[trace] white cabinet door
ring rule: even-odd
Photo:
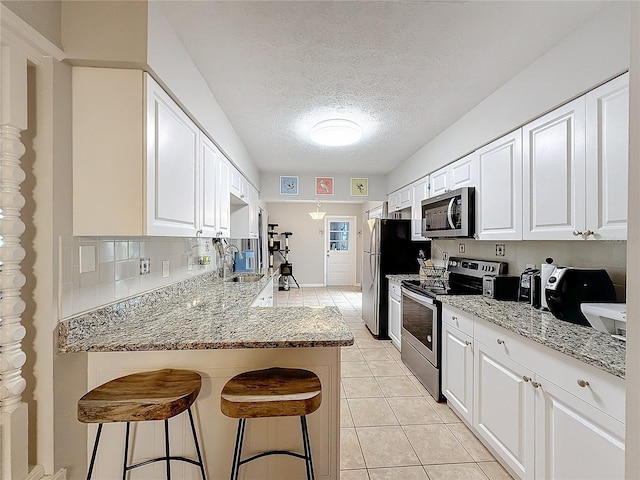
[[[471,425],[473,421],[473,345],[472,338],[459,330],[443,322],[442,389],[449,405]]]
[[[627,240],[627,202],[628,190],[627,186],[629,151],[629,97],[628,74],[625,74],[588,93],[586,97],[586,136],[587,140],[586,157],[586,198],[587,214],[585,231],[592,231],[593,235],[584,235],[588,239],[603,240],[608,239]]]
[[[258,192],[253,186],[249,185],[247,189],[247,194],[249,202],[248,221],[248,232],[249,238],[258,238]]]
[[[231,194],[247,203],[246,197],[246,193],[247,184],[246,180],[242,174],[232,165],[230,165],[230,190]]]
[[[585,219],[585,98],[581,97],[539,118],[523,127],[523,199],[525,208],[523,210],[523,239],[582,239],[581,235],[576,233],[584,231]]]
[[[213,237],[217,236],[218,229],[217,218],[217,186],[219,181],[217,174],[218,151],[214,144],[202,133],[200,136],[200,155],[201,159],[199,176],[201,189],[200,200],[200,212],[199,217],[200,221],[199,235],[206,237]]]
[[[159,86],[146,74],[147,85],[147,235],[156,235],[195,236],[197,229],[198,188],[197,177],[199,158],[199,130],[187,116]]]
[[[388,212],[391,213],[396,211],[400,209],[400,191],[396,191],[388,195]]]
[[[389,281],[388,312],[388,333],[394,346],[399,350],[401,349],[401,307],[400,294],[401,288],[400,283]]]
[[[412,224],[411,228],[412,236],[412,240],[417,241],[423,241],[426,239],[422,235],[422,209],[421,202],[428,197],[429,181],[429,176],[426,176],[411,185],[412,193],[412,212],[411,216]]]
[[[542,385],[536,391],[536,430],[535,434],[536,448],[536,479],[547,480],[589,480],[624,479],[625,449],[625,425],[544,378],[535,378]]]
[[[522,130],[519,129],[489,144],[477,151],[477,155],[479,166],[479,178],[475,196],[476,212],[476,233],[479,240],[522,240]]]
[[[216,237],[230,237],[231,222],[230,203],[230,172],[231,166],[228,160],[218,150],[216,165],[216,214],[217,224]]]
[[[474,426],[477,432],[522,479],[534,479],[534,389],[532,385],[533,374],[521,365],[503,355],[497,353],[476,339],[474,343],[475,352],[474,361]]]
[[[429,192],[430,198],[444,193],[449,190],[450,180],[450,170],[448,166],[430,174],[430,187]]]
[[[467,186],[476,186],[478,178],[478,163],[477,156],[474,152],[454,162],[449,166],[450,170],[450,176],[449,189],[453,190]]]
[[[402,209],[413,206],[412,205],[412,190],[410,186],[405,188],[400,191],[400,208]]]

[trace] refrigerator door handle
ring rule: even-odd
[[[377,259],[376,260],[376,255],[370,255],[369,258],[369,268],[372,280],[372,287],[376,285],[378,269],[374,267],[372,267],[372,260],[374,263]]]

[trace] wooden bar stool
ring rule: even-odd
[[[313,413],[320,407],[322,397],[320,380],[316,374],[307,370],[286,368],[271,368],[267,369],[245,372],[234,377],[225,384],[221,394],[221,411],[226,416],[239,419],[230,480],[237,480],[240,466],[251,461],[268,455],[281,454],[293,456],[305,460],[307,479],[314,480],[314,475],[310,443],[306,419],[306,415]],[[243,460],[241,459],[246,419],[252,418],[279,417],[282,416],[300,416],[304,455],[295,452],[276,450],[264,452]]]
[[[132,469],[160,461],[166,462],[166,472],[167,480],[171,480],[170,461],[176,460],[190,463],[199,466],[203,480],[205,480],[205,472],[197,437],[191,407],[200,392],[201,378],[197,372],[186,370],[165,369],[156,371],[138,373],[118,378],[101,385],[84,395],[78,402],[78,420],[84,423],[99,423],[90,464],[87,475],[87,480],[91,478],[103,424],[114,422],[127,422],[126,431],[123,470],[122,479]],[[130,422],[150,421],[153,420],[164,420],[165,440],[165,456],[127,466],[129,444]],[[185,411],[189,412],[189,417],[198,460],[170,455],[169,444],[168,419]]]

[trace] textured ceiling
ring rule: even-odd
[[[168,19],[261,171],[336,174],[386,174],[603,7],[603,2],[505,2],[267,1],[173,1],[162,4]],[[358,144],[345,147],[324,147],[313,144],[308,137],[311,127],[320,120],[338,117],[350,118],[363,126],[363,138]]]

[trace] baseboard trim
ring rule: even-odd
[[[44,468],[40,465],[30,465],[29,468],[30,469],[27,478],[24,480],[66,480],[66,469],[61,469],[53,475],[45,475]]]

